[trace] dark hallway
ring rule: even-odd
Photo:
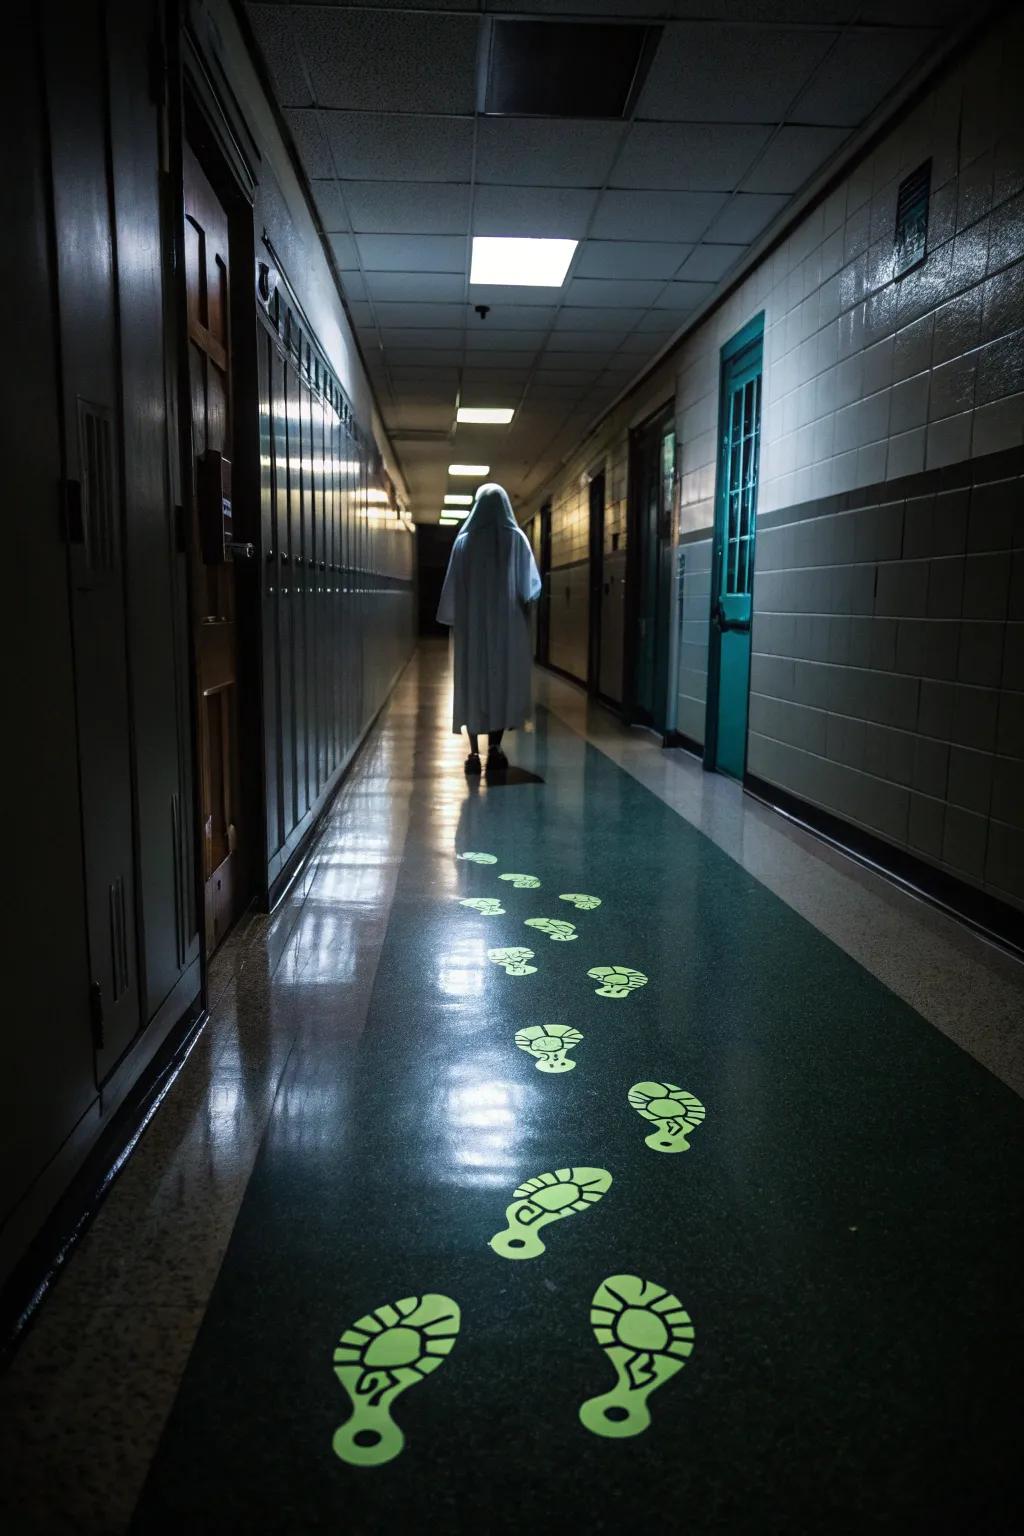
[[[16,549],[14,884],[7,943],[16,988],[0,1121],[0,1519],[5,1533],[494,1531],[682,1529],[759,1535],[956,1529],[1005,1536],[1019,1531],[1020,1256],[1024,1181],[1024,191],[1019,6],[622,3],[266,3],[262,0],[47,0],[15,7],[7,59],[19,396],[8,411]]]

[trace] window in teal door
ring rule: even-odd
[[[750,650],[761,405],[763,317],[759,317],[723,349],[718,473],[717,477],[709,671],[707,765],[741,780],[745,769],[750,665]]]

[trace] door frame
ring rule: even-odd
[[[242,146],[248,133],[244,124],[233,125],[223,101],[215,94],[186,28],[181,32],[180,87],[172,102],[173,130],[169,135],[171,204],[167,238],[173,243],[178,484],[180,496],[178,546],[187,555],[190,737],[193,787],[193,880],[204,980],[209,957],[206,935],[202,810],[202,767],[199,750],[196,631],[196,596],[193,585],[193,531],[196,525],[189,360],[188,316],[184,252],[184,156],[186,145],[212,186],[227,215],[231,269],[228,304],[231,345],[232,449],[232,497],[236,540],[253,543],[257,558],[236,566],[237,707],[240,820],[243,826],[240,871],[242,893],[235,912],[235,921],[255,897],[266,903],[267,869],[265,854],[266,799],[259,571],[262,559],[259,447],[259,400],[256,320],[250,275],[255,272],[254,177]]]
[[[640,615],[641,562],[644,554],[641,518],[640,493],[642,486],[642,444],[657,432],[659,444],[667,426],[675,427],[675,395],[629,431],[628,456],[626,583],[624,606],[622,717],[625,725],[638,724],[657,730],[654,714],[637,705],[636,670],[640,653],[638,630]],[[655,564],[655,620],[662,618],[667,626],[668,615],[661,615],[659,597],[666,595],[660,593],[662,563],[658,547]]]
[[[538,664],[548,666],[550,653],[550,600],[552,503],[549,498],[541,507],[539,513],[538,564],[542,585],[538,606],[537,643],[535,659]]]
[[[762,309],[721,347],[719,369],[719,394],[710,598],[708,624],[709,628],[707,690],[705,713],[705,739],[703,766],[707,771],[719,772],[717,758],[721,645],[721,634],[714,622],[714,607],[721,581],[722,549],[720,538],[726,514],[723,463],[728,441],[728,423],[724,385],[731,361],[755,341],[760,341],[762,346],[762,392],[763,388],[763,342],[765,313]],[[753,562],[751,573],[751,596],[756,575],[756,496],[755,492]],[[746,743],[745,739],[743,773],[741,780],[746,776]],[[748,717],[749,722],[749,677],[748,673]]]
[[[606,474],[603,466],[593,474],[588,484],[588,573],[589,577],[587,691],[594,697],[600,697],[600,675],[602,608],[604,557],[604,531],[606,504]],[[595,517],[595,504],[597,493],[595,488],[599,488],[600,500]]]

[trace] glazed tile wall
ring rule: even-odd
[[[680,346],[649,387],[675,389],[680,471],[680,533],[684,558],[676,719],[678,728],[699,744],[704,736],[720,348],[762,310],[765,318],[764,393],[748,770],[1010,900],[1024,901],[1024,779],[1020,500],[1005,468],[985,470],[985,459],[1024,444],[1024,118],[1018,64],[1024,53],[1024,11],[1012,7],[954,64]],[[931,194],[926,261],[900,279],[893,276],[895,205],[900,179],[931,158]],[[575,468],[623,442],[622,412],[583,445]],[[845,511],[808,520],[810,504],[845,495]],[[948,472],[958,496],[936,495],[936,484],[907,477]],[[1003,523],[981,509],[1003,497]]]

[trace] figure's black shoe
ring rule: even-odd
[[[467,775],[477,775],[481,773],[481,762],[479,753],[475,752],[471,752],[466,758],[464,766],[464,770]]]
[[[493,748],[488,753],[486,767],[487,775],[503,774],[509,767],[508,758],[500,748]]]

